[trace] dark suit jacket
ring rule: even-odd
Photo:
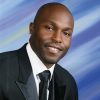
[[[0,100],[38,100],[38,97],[36,87],[35,81],[33,76],[32,71],[31,65],[26,51],[26,46],[23,46],[21,49],[0,54]],[[75,81],[71,75],[70,75],[68,71],[67,71],[61,67],[59,66],[61,65],[56,64],[54,71],[53,79],[52,80],[54,85],[54,89],[52,90],[54,98],[51,99],[53,100],[55,97],[55,100],[78,100],[78,96],[77,87]]]

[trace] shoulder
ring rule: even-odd
[[[14,56],[16,54],[16,50],[12,51],[11,51],[0,53],[0,60],[6,58],[11,57],[9,56]]]
[[[5,66],[5,63],[13,62],[17,57],[16,54],[17,56],[17,50],[13,50],[15,51],[12,51],[0,53],[0,65],[4,64]]]
[[[61,81],[64,83],[69,83],[67,82],[71,83],[75,83],[76,84],[75,80],[71,73],[67,70],[63,68],[63,67],[58,64],[57,64],[55,68],[55,73],[56,75],[59,79]]]
[[[65,69],[61,66],[58,64],[57,64],[55,68],[55,72],[60,74],[61,76],[68,77],[73,77],[69,71]]]
[[[54,71],[55,71],[54,74],[56,83],[59,85],[65,85],[66,87],[66,91],[70,90],[68,91],[70,91],[70,95],[69,96],[71,99],[70,100],[71,100],[73,99],[71,98],[75,98],[75,100],[79,100],[77,99],[78,97],[78,90],[76,82],[74,78],[71,74],[71,73],[67,71],[67,70],[63,68],[59,65],[57,64]]]
[[[0,80],[2,80],[0,83],[0,89],[1,91],[1,87],[3,91],[7,91],[9,84],[11,84],[12,81],[16,80],[16,77],[18,77],[17,74],[18,76],[17,72],[18,74],[18,65],[17,67],[18,63],[17,57],[16,54],[17,56],[17,51],[15,50],[16,51],[12,51],[1,53],[0,54]]]
[[[15,68],[18,68],[19,60],[19,56],[23,56],[26,52],[26,45],[23,46],[23,47],[17,50],[10,51],[6,52],[0,53],[0,69],[4,70],[7,69],[5,70],[9,70],[10,68],[10,70],[14,69],[15,71]],[[20,60],[22,60],[21,58]],[[0,70],[0,71],[1,71],[2,70]]]
[[[0,53],[0,69],[2,69],[2,70],[6,68],[8,68],[15,64],[16,64],[17,58],[16,54],[17,56],[17,51],[15,50],[16,51],[12,51]]]
[[[26,48],[26,43],[24,46],[17,50],[9,51],[1,53],[0,54],[0,60],[5,60],[9,58],[16,58],[18,55],[18,53],[23,53],[24,52]],[[10,59],[8,60],[12,60],[14,59]]]

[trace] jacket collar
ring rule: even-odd
[[[69,96],[68,95],[69,91],[68,93],[69,89],[69,88],[67,84],[69,82],[66,81],[66,77],[65,70],[62,69],[64,68],[61,68],[57,63],[54,70],[54,86],[55,92],[54,90],[55,94],[55,98],[54,96],[55,100],[66,100],[67,97],[65,96]],[[67,93],[66,91],[67,89]]]
[[[27,54],[26,47],[26,43],[22,48],[18,50],[18,55],[19,69],[19,76],[18,80],[23,83],[26,83],[28,79],[28,78],[30,75],[32,71],[31,65]]]
[[[26,100],[38,100],[38,96],[36,86],[35,81],[32,70],[31,65],[27,54],[26,47],[26,43],[22,48],[18,50],[18,55],[19,69],[19,74],[18,81],[16,81],[16,83],[20,89],[24,96]]]
[[[62,86],[66,86],[66,82],[65,77],[67,76],[65,76],[63,68],[60,67],[60,65],[56,64],[54,71],[54,78],[57,85],[57,86],[62,87]]]

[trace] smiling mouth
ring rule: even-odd
[[[62,51],[62,49],[58,46],[53,45],[50,45],[46,46],[46,47],[50,53],[56,54],[60,52],[58,51]]]
[[[54,53],[58,53],[59,51],[59,49],[54,47],[47,47],[49,51],[49,52]]]

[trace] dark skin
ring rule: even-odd
[[[30,31],[31,35],[30,39],[30,43],[33,50],[41,60],[47,68],[49,68],[54,64],[58,62],[67,52],[70,46],[71,42],[72,34],[74,25],[74,21],[72,16],[68,9],[64,6],[60,5],[51,5],[53,6],[48,6],[43,9],[38,16],[35,22],[30,24]]]

